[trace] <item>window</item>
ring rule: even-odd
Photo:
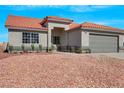
[[[39,43],[39,35],[36,33],[31,33],[31,43]]]
[[[58,36],[54,36],[53,39],[53,44],[60,44],[60,37]]]
[[[22,39],[23,43],[39,43],[39,34],[37,33],[30,33],[24,32],[23,35],[23,41]]]
[[[30,33],[23,33],[23,43],[30,43]]]

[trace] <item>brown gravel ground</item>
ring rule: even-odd
[[[53,54],[47,53],[35,54],[31,53],[31,54],[16,55],[7,57],[0,60],[0,87],[31,87],[43,87],[41,88],[48,87],[70,87],[80,87],[78,88],[87,87],[108,87],[106,88],[113,87],[124,87],[124,60],[110,58],[105,56],[95,57],[95,56],[79,54]]]
[[[0,59],[3,59],[14,55],[16,54],[11,54],[0,52]]]

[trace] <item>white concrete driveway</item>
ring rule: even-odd
[[[82,54],[82,55],[86,55],[99,56],[103,56],[101,55],[110,57],[115,58],[124,59],[124,53],[89,53],[85,54],[86,53]],[[74,53],[66,52],[58,52],[56,53],[67,55],[81,55],[81,54]]]
[[[122,59],[124,59],[124,53],[93,53],[93,55],[99,56],[104,55],[110,57]],[[91,54],[92,54],[92,53],[91,52]]]

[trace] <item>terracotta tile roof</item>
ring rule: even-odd
[[[64,18],[53,16],[47,16],[47,18],[52,18],[53,19],[65,21],[69,21],[71,22],[74,21],[66,18]]]
[[[118,29],[119,28],[115,28],[108,26],[106,26],[98,24],[87,22],[85,22],[80,25],[84,28],[93,28],[106,30],[112,30],[116,31],[114,30],[119,31],[124,31],[124,30]]]
[[[45,30],[49,29],[47,27],[43,27],[42,25],[42,21],[43,23],[45,22],[49,19],[47,18],[54,19],[59,21],[63,21],[63,20],[71,23],[69,25],[70,29],[68,30],[70,30],[80,27],[88,29],[99,29],[109,31],[107,30],[118,31],[124,31],[124,30],[118,29],[119,28],[115,28],[108,26],[106,26],[98,24],[87,22],[81,23],[83,24],[72,23],[72,20],[64,18],[62,18],[54,16],[48,16],[45,18],[43,19],[45,20],[34,18],[30,18],[26,17],[18,16],[9,15],[7,21],[6,20],[6,25],[4,26],[9,27],[16,27],[25,28],[36,29]]]
[[[69,25],[70,27],[69,31],[73,29],[75,29],[81,27],[85,29],[85,28],[88,29],[99,29],[99,31],[102,30],[110,31],[108,30],[115,31],[119,31],[124,32],[124,30],[116,28],[110,27],[111,26],[106,26],[98,24],[87,22],[85,22],[81,24],[73,23]]]
[[[50,20],[54,21],[65,22],[72,23],[74,21],[66,18],[64,18],[53,16],[46,16],[41,23],[42,24],[46,23],[47,21],[48,23],[48,19],[50,22]]]
[[[32,29],[30,28],[37,29],[46,30],[48,29],[44,27],[40,24],[42,20],[43,19],[31,18],[26,17],[18,16],[9,15],[7,21],[6,20],[6,25],[4,26],[9,27],[19,27],[24,28],[28,28]]]
[[[81,27],[81,24],[73,23],[72,22],[69,26],[70,30],[76,28]]]

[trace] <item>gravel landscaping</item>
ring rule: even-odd
[[[98,57],[89,55],[77,54],[68,54],[62,53],[58,54],[52,53],[30,53],[28,54],[23,54],[11,56],[8,56],[4,58],[2,56],[2,60],[0,57],[0,87],[22,87],[20,88],[29,87],[37,87],[41,88],[48,87],[63,87],[65,88],[70,87],[68,88],[75,87],[80,87],[78,88],[87,87],[124,87],[124,60],[111,58],[104,56],[100,56]]]

